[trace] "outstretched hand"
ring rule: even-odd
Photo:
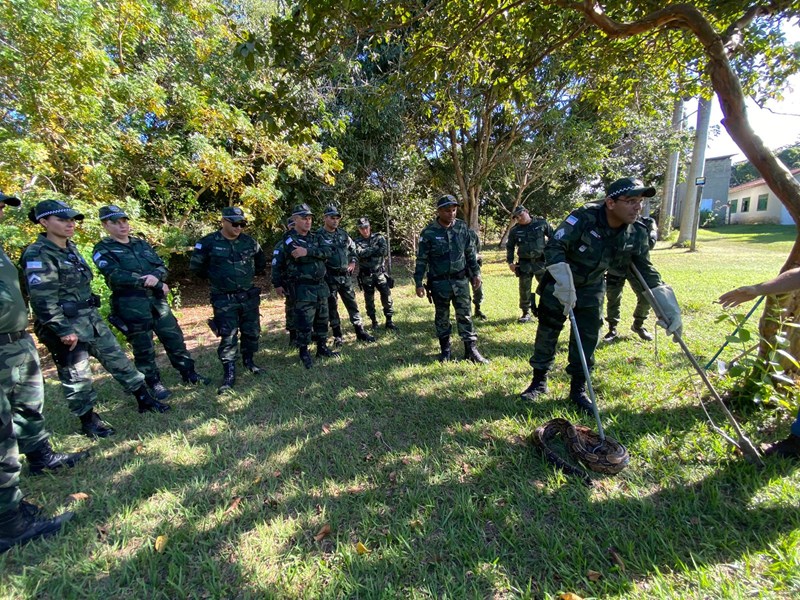
[[[725,293],[719,297],[718,302],[725,308],[731,308],[754,299],[759,296],[755,286],[744,286]]]

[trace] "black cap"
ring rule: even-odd
[[[295,206],[292,212],[292,216],[314,216],[310,208],[307,204],[303,203]]]
[[[522,205],[518,205],[513,211],[512,214],[513,218],[518,216],[524,212],[528,212],[526,208]]]
[[[222,218],[231,222],[238,222],[245,221],[246,217],[243,210],[239,207],[224,207],[221,212]]]
[[[341,214],[339,210],[335,205],[331,204],[325,208],[324,212],[324,216],[330,216],[334,217],[337,216],[341,216]]]
[[[28,216],[33,223],[38,223],[39,219],[53,215],[62,218],[73,219],[80,221],[84,219],[84,215],[68,206],[67,204],[59,200],[51,200],[42,201],[38,203]]]
[[[365,228],[370,226],[370,222],[368,218],[366,217],[362,217],[358,219],[357,226],[359,228]]]
[[[99,209],[99,218],[101,221],[110,220],[115,221],[122,218],[128,218],[128,215],[119,207],[115,205],[107,205],[109,206],[104,206]]]
[[[444,195],[440,197],[437,201],[437,209],[439,208],[451,206],[456,205],[457,207],[460,203],[454,196],[447,194],[449,195]]]
[[[21,202],[20,199],[14,196],[7,195],[0,191],[0,202],[10,206],[20,206]]]
[[[655,195],[656,191],[654,187],[645,187],[641,180],[630,178],[621,178],[612,183],[607,190],[607,198],[616,199],[622,196],[626,196],[637,197],[635,196],[652,197]]]

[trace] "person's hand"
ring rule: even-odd
[[[510,263],[508,264],[510,271],[515,273],[517,268],[518,268],[518,264],[512,263]]]
[[[416,295],[421,298],[425,297],[425,288],[423,287],[417,287],[416,290]]]
[[[731,308],[754,299],[759,296],[756,290],[756,286],[744,286],[725,293],[719,297],[718,302],[725,308]]]
[[[282,286],[280,287],[276,287],[275,290],[279,297],[285,297],[286,295],[284,288]]]
[[[347,269],[349,274],[351,274],[353,273],[355,269],[356,263],[352,262],[348,265]]]
[[[159,280],[155,275],[149,274],[150,275],[141,276],[140,279],[142,279],[144,287],[148,288],[152,288],[158,284]]]
[[[162,283],[162,290],[163,294],[165,297],[169,295],[170,289],[166,283]]]
[[[471,283],[474,290],[475,290],[479,289],[482,285],[482,280],[480,276],[476,276],[471,279]]]
[[[305,256],[309,253],[308,252],[306,248],[302,246],[298,246],[294,248],[294,249],[291,253],[292,257],[296,258],[300,258]]]
[[[60,337],[60,341],[65,345],[69,346],[69,351],[74,350],[79,340],[77,334],[68,334],[68,335]]]

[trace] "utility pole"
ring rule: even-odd
[[[691,240],[695,225],[695,220],[700,218],[695,209],[699,204],[696,200],[696,191],[691,188],[689,182],[694,181],[703,176],[704,172],[705,154],[711,110],[711,101],[700,97],[698,101],[697,121],[691,167],[686,179],[687,183],[685,195],[681,210],[680,233],[676,244],[681,245]]]

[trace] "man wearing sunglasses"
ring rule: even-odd
[[[629,265],[635,265],[666,312],[667,323],[658,322],[670,332],[680,335],[681,325],[680,310],[671,288],[663,284],[659,274],[650,261],[647,228],[638,219],[643,198],[655,196],[655,189],[631,178],[623,178],[611,183],[602,204],[589,204],[574,211],[560,224],[545,247],[546,273],[537,291],[541,298],[538,309],[539,321],[531,364],[533,371],[532,383],[521,394],[523,399],[532,400],[547,392],[547,377],[554,361],[558,339],[566,318],[572,311],[576,321],[583,351],[590,371],[594,363],[594,354],[602,321],[602,308],[605,291],[604,274],[611,268],[627,270]],[[592,404],[586,394],[586,381],[576,340],[570,335],[567,372],[571,377],[570,398],[579,410],[592,414]]]
[[[209,279],[211,290],[211,301],[214,316],[209,325],[220,340],[217,352],[223,366],[223,380],[217,392],[221,394],[228,391],[235,385],[236,363],[239,354],[238,337],[241,332],[241,352],[242,362],[246,369],[257,376],[262,370],[254,361],[254,355],[258,349],[260,333],[260,288],[253,286],[254,276],[266,272],[267,258],[257,241],[242,231],[247,225],[244,211],[238,207],[225,207],[222,211],[221,227],[218,231],[204,237],[196,243],[189,267],[191,272],[200,277]]]

